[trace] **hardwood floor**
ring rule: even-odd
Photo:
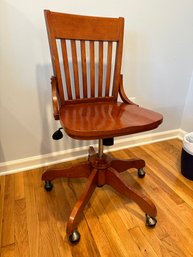
[[[76,245],[70,245],[65,234],[66,222],[72,208],[83,188],[86,180],[82,179],[60,179],[55,181],[53,190],[49,192],[44,191],[43,184],[41,180],[42,169],[29,171],[0,177],[0,227],[1,257],[81,257],[103,256],[116,257],[142,257],[171,256],[188,257],[193,255],[193,182],[183,177],[180,172],[180,158],[182,143],[178,138],[166,141],[147,145],[114,152],[111,155],[121,158],[140,157],[146,161],[146,175],[144,179],[139,179],[135,170],[125,171],[122,175],[126,181],[151,198],[158,208],[157,225],[154,229],[148,229],[145,225],[145,216],[137,204],[121,196],[108,186],[96,189],[85,210],[78,229],[81,234],[81,241]]]

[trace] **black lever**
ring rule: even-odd
[[[103,141],[103,145],[108,146],[112,146],[114,143],[114,138],[104,138]]]
[[[52,137],[54,140],[58,140],[62,138],[63,138],[63,132],[62,134],[61,129],[64,129],[62,127],[60,128],[56,131],[53,133]]]

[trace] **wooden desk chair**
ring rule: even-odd
[[[122,180],[120,173],[131,168],[137,168],[139,177],[144,177],[145,173],[143,169],[145,166],[145,161],[141,159],[135,159],[125,160],[115,159],[103,153],[103,144],[110,142],[112,138],[150,130],[157,128],[162,121],[162,115],[147,109],[142,108],[130,101],[125,94],[123,87],[123,79],[121,73],[124,22],[124,18],[107,18],[76,15],[58,13],[45,10],[45,16],[51,54],[54,75],[51,79],[54,116],[56,120],[60,120],[62,126],[64,130],[70,137],[80,140],[84,140],[99,139],[99,145],[97,153],[92,146],[89,148],[88,161],[70,168],[60,169],[48,169],[43,173],[42,178],[45,182],[45,190],[50,191],[53,186],[51,181],[59,177],[72,178],[86,177],[88,179],[84,191],[75,205],[72,211],[67,224],[67,235],[72,243],[79,242],[80,235],[77,229],[79,218],[96,187],[101,187],[106,184],[111,186],[120,193],[136,202],[146,215],[146,225],[155,227],[157,210],[152,201]],[[120,95],[122,102],[118,102],[118,95]]]

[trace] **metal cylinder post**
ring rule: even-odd
[[[100,159],[102,157],[103,153],[103,140],[101,139],[99,139],[98,151],[99,157]]]

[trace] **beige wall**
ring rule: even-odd
[[[50,78],[52,74],[50,58],[43,14],[43,9],[49,9],[57,11],[100,16],[125,16],[125,38],[123,64],[124,83],[128,95],[135,97],[137,102],[158,111],[162,112],[165,118],[163,124],[159,130],[163,131],[180,128],[185,104],[188,95],[191,75],[193,68],[193,14],[193,0],[187,0],[145,0],[110,0],[102,1],[78,0],[64,1],[59,0],[51,1],[1,0],[0,5],[0,133],[1,138],[0,149],[0,163],[13,160],[42,155],[50,152],[75,148],[89,143],[72,140],[66,136],[60,142],[56,142],[51,139],[51,134],[60,125],[52,118],[52,111],[50,89]],[[190,114],[185,110],[183,124]]]

